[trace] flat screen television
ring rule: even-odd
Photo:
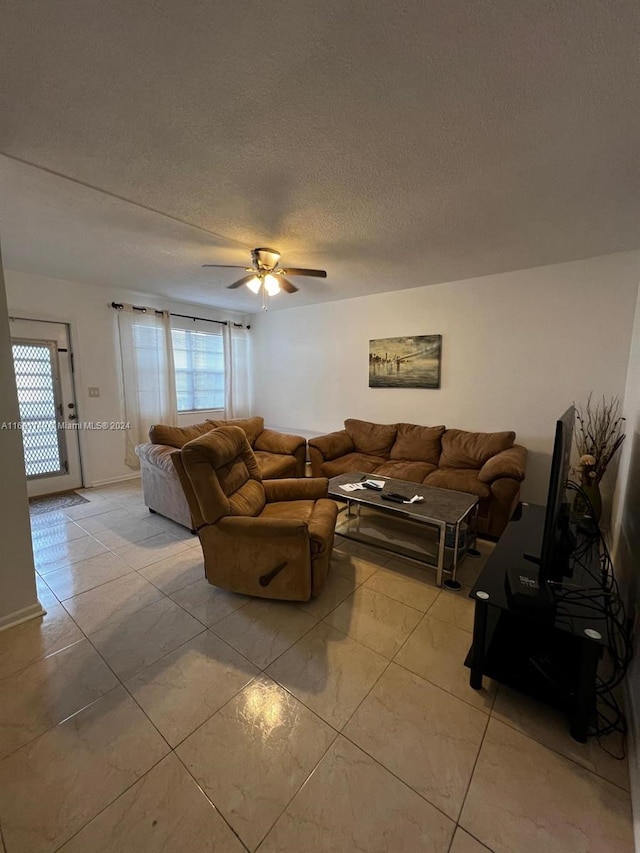
[[[539,559],[539,582],[548,581],[561,581],[563,577],[570,575],[570,557],[575,547],[575,537],[570,528],[570,504],[567,499],[566,486],[569,474],[571,453],[575,420],[575,408],[571,405],[556,423],[555,433],[541,553]]]

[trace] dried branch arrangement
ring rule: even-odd
[[[621,406],[619,398],[614,396],[608,403],[604,397],[594,404],[590,393],[584,408],[576,407],[576,422],[575,441],[580,457],[580,472],[583,485],[595,485],[599,484],[609,464],[625,439],[624,429],[625,419],[620,415]]]

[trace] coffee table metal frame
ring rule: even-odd
[[[331,498],[346,504],[347,518],[360,520],[360,511],[363,506],[393,517],[399,517],[419,525],[425,525],[438,531],[438,554],[436,563],[397,550],[377,538],[358,536],[350,532],[335,531],[344,537],[363,543],[370,544],[432,569],[436,569],[436,584],[442,586],[445,572],[449,573],[452,588],[457,588],[456,575],[460,546],[460,526],[466,522],[468,539],[465,544],[465,552],[475,544],[479,499],[474,495],[442,489],[374,474],[367,474],[360,472],[349,472],[330,479],[328,493]],[[387,501],[381,498],[381,492],[365,489],[349,492],[343,491],[339,486],[360,481],[365,479],[385,480],[384,492],[397,492],[411,497],[416,494],[423,495],[425,499],[424,503],[406,504]],[[447,529],[453,529],[453,547],[446,547]],[[445,553],[452,550],[451,570],[445,568]],[[353,514],[353,505],[357,508]]]

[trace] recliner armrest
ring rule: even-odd
[[[306,439],[302,437],[283,433],[269,429],[264,429],[257,438],[254,444],[254,450],[263,451],[286,455],[294,455],[297,450],[306,444]]]
[[[478,474],[478,478],[481,482],[489,484],[500,478],[510,478],[518,482],[522,482],[525,477],[526,459],[527,451],[523,446],[517,445],[513,445],[512,447],[497,454],[484,463]]]
[[[321,436],[309,439],[309,445],[317,449],[322,456],[324,461],[330,461],[351,452],[355,451],[355,445],[346,430],[340,430]]]
[[[272,518],[265,518],[246,516],[227,516],[218,520],[215,527],[221,533],[250,538],[264,538],[275,540],[285,537],[294,537],[302,535],[308,538],[308,529],[305,521],[298,519]]]
[[[316,500],[327,497],[328,491],[328,479],[320,477],[304,479],[294,478],[262,481],[266,500],[269,503],[282,501],[303,500]]]

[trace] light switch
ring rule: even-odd
[[[100,391],[99,387],[89,387],[88,390],[88,396],[91,398],[99,398],[100,396]]]

